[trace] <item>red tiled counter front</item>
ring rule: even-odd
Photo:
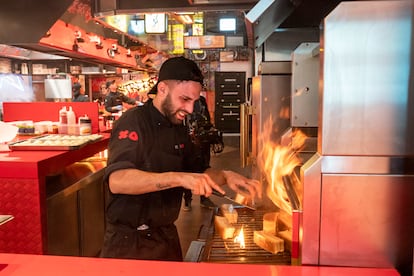
[[[13,253],[40,254],[46,254],[46,227],[47,223],[46,218],[46,176],[56,174],[60,172],[67,166],[76,162],[92,156],[97,153],[106,150],[109,138],[109,134],[101,134],[104,136],[101,140],[87,145],[77,150],[63,151],[0,151],[0,214],[7,214],[15,216],[13,220],[5,224],[0,226],[0,252]]]
[[[108,276],[121,275],[125,276],[134,275],[170,275],[168,276],[204,275],[227,276],[231,275],[244,276],[260,275],[261,276],[276,276],[280,275],[287,276],[299,275],[316,276],[399,276],[398,272],[394,269],[358,268],[346,267],[284,266],[248,264],[224,264],[202,263],[184,263],[151,261],[129,260],[77,257],[48,256],[42,255],[0,254],[0,276],[4,276],[8,275],[17,276],[39,275],[46,276],[70,276],[74,275],[101,276]]]

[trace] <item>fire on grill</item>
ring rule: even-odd
[[[293,227],[294,211],[300,209],[300,199],[297,194],[300,189],[299,181],[295,179],[293,171],[302,163],[296,155],[306,140],[306,135],[299,131],[292,133],[289,145],[283,146],[271,140],[273,122],[270,117],[264,129],[268,130],[260,136],[260,140],[262,144],[262,149],[258,156],[257,163],[263,175],[263,181],[266,186],[265,193],[270,203],[258,204],[256,211],[229,204],[222,204],[212,216],[215,231],[206,239],[201,260],[211,262],[291,264],[292,258],[297,255],[297,249],[291,247],[295,244]],[[291,254],[293,248],[294,254]]]

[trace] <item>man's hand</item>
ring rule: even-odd
[[[247,178],[235,172],[231,171],[223,171],[226,181],[227,185],[234,191],[239,194],[243,195],[244,197],[251,198],[255,198],[256,195],[258,198],[262,198],[262,188],[260,183],[258,180],[250,179]]]
[[[180,178],[182,182],[182,186],[187,189],[191,190],[192,193],[196,195],[202,195],[208,197],[212,194],[213,190],[213,189],[219,191],[219,192],[224,194],[225,192],[221,187],[210,178],[211,177],[204,173],[182,173],[180,177]]]

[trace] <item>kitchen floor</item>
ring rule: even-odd
[[[191,242],[197,240],[198,235],[203,222],[212,210],[200,206],[200,197],[193,194],[192,207],[191,211],[187,211],[181,210],[180,215],[176,223],[180,237],[183,254],[184,257],[191,243]],[[225,146],[223,152],[211,156],[211,160],[210,163],[211,167],[221,169],[232,170],[242,174],[242,175],[249,176],[250,172],[249,168],[241,168],[240,164],[239,135],[225,135],[223,138]],[[212,196],[209,198],[218,206],[223,203],[228,203],[223,199]],[[224,187],[227,192],[229,190]],[[231,191],[229,191],[229,195],[231,195]],[[183,207],[184,205],[184,199],[183,201]]]

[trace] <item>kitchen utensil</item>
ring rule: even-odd
[[[246,205],[242,203],[237,202],[236,200],[230,197],[215,190],[213,190],[212,194],[218,197],[220,197],[225,199],[242,207],[247,208],[251,210],[257,210],[254,207]],[[234,207],[237,208],[237,206]]]

